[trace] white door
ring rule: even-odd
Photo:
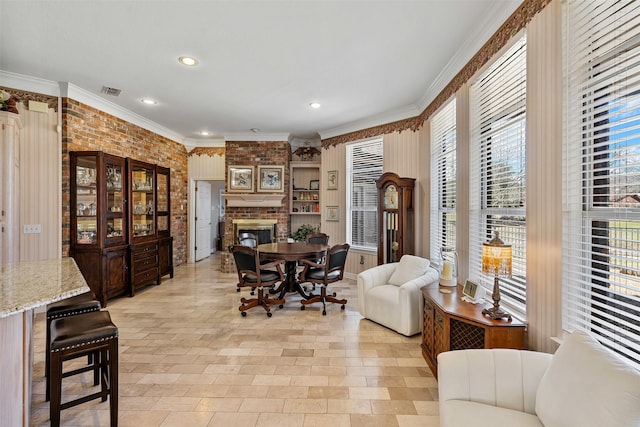
[[[195,261],[198,261],[211,255],[211,247],[212,243],[211,238],[211,183],[203,181],[196,181],[196,209],[195,228],[196,232],[195,241]]]

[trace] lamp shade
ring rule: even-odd
[[[498,236],[498,232],[496,232],[494,238],[490,241],[482,244],[482,273],[489,275],[493,275],[496,277],[511,277],[512,271],[512,249],[511,245],[505,244]]]

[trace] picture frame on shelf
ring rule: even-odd
[[[318,180],[310,180],[309,187],[310,190],[319,190],[319,185],[320,181]]]
[[[338,172],[337,170],[327,171],[327,190],[337,190],[338,188]]]
[[[254,192],[254,167],[245,165],[230,165],[228,168],[228,192],[237,192],[250,193]]]
[[[284,192],[284,166],[258,166],[258,192]]]
[[[339,221],[339,207],[337,206],[327,206],[326,209],[326,216],[325,220],[328,221],[335,221],[333,222]]]

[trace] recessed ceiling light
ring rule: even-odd
[[[201,131],[200,134],[202,136],[208,136],[211,134],[207,131]]]
[[[149,105],[153,105],[157,104],[157,101],[147,98],[145,98],[140,101],[143,103]]]
[[[187,56],[182,56],[178,59],[181,64],[188,66],[194,66],[198,65],[198,61],[195,58]]]
[[[251,132],[256,133],[260,132],[260,129],[258,128],[251,128],[251,130],[250,128]]]
[[[311,108],[316,109],[320,108],[321,104],[317,102],[311,102],[309,105]]]

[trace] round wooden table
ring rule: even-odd
[[[289,243],[284,242],[280,243],[275,243],[261,244],[257,247],[260,253],[261,258],[275,260],[285,260],[286,278],[278,288],[274,290],[274,294],[280,292],[279,299],[289,292],[298,292],[303,298],[308,299],[314,295],[307,294],[297,279],[297,261],[304,258],[314,258],[319,259],[324,257],[328,246],[323,244],[305,243],[299,242]]]

